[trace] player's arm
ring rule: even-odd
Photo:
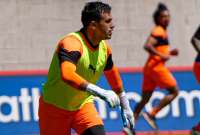
[[[123,90],[123,87],[121,78],[117,68],[115,66],[113,62],[112,56],[112,52],[110,47],[108,45],[107,47],[107,58],[106,65],[104,69],[104,74],[107,80],[113,91],[119,95]]]
[[[129,127],[132,128],[134,127],[134,120],[133,113],[130,107],[129,102],[126,95],[125,91],[123,89],[122,81],[119,73],[117,68],[115,67],[113,63],[111,50],[108,46],[108,56],[106,65],[104,69],[104,74],[108,82],[112,88],[113,91],[118,94],[120,100],[120,104],[123,114],[122,112],[122,117],[124,120],[124,125]]]
[[[197,30],[194,34],[191,39],[191,42],[195,49],[199,54],[200,50],[200,25]]]
[[[157,55],[158,56],[162,59],[164,60],[168,60],[169,59],[169,55],[164,55],[156,50],[155,47],[155,46],[158,42],[155,36],[151,35],[150,35],[146,41],[144,45],[144,49],[149,53],[153,55]]]
[[[78,40],[74,38],[67,38],[63,40],[62,40],[58,48],[58,54],[61,65],[61,74],[62,78],[65,82],[71,86],[83,91],[85,91],[95,96],[97,96],[104,100],[108,103],[110,107],[115,107],[119,105],[120,103],[118,96],[112,91],[108,90],[105,90],[87,81],[82,77],[78,74],[76,72],[76,65],[78,61],[81,56],[82,52],[82,47]]]
[[[60,42],[59,45],[57,52],[59,57],[60,62],[61,74],[63,80],[68,84],[78,89],[83,90],[84,90],[87,84],[87,81],[79,75],[76,72],[76,65],[80,57],[81,57],[82,51],[81,45],[78,40],[71,36],[69,37],[67,37]]]
[[[122,81],[120,77],[119,73],[116,67],[113,65],[112,54],[109,54],[108,59],[107,57],[107,62],[104,70],[104,74],[106,78],[112,89],[113,90],[118,94],[120,94],[123,90]]]

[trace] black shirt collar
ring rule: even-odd
[[[93,49],[97,49],[99,45],[97,45],[95,46],[89,39],[83,28],[82,27],[80,31],[85,37],[85,38],[89,44]]]

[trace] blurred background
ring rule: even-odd
[[[82,27],[81,20],[81,11],[84,5],[88,0],[0,0],[0,135],[35,135],[39,133],[37,111],[38,105],[38,101],[42,85],[46,81],[46,77],[49,65],[58,41],[65,35],[78,30]],[[143,45],[154,25],[152,15],[156,8],[158,3],[162,2],[167,5],[171,15],[171,22],[168,29],[168,32],[171,48],[177,48],[181,51],[179,56],[170,60],[167,64],[168,68],[176,67],[176,70],[172,70],[177,80],[181,90],[181,95],[174,103],[163,110],[159,115],[158,123],[162,132],[160,134],[166,135],[173,134],[181,135],[190,134],[191,129],[200,119],[200,88],[195,79],[192,72],[192,68],[196,53],[190,42],[192,36],[200,23],[200,0],[103,0],[103,2],[109,3],[112,7],[112,11],[115,27],[112,38],[109,42],[113,52],[113,57],[115,65],[120,69],[121,75],[130,100],[132,107],[140,100],[142,76],[141,68],[144,64],[147,58],[147,53],[143,50]],[[106,130],[113,135],[121,135],[122,124],[118,110],[110,110],[107,106],[99,107],[97,102],[99,112],[105,123]],[[136,128],[140,135],[149,134],[155,134],[142,117]],[[146,111],[150,109],[153,102],[159,99],[164,95],[158,90],[149,106],[146,107]],[[103,75],[98,83],[105,88],[109,87]],[[135,68],[140,70],[131,70]],[[170,131],[177,131],[173,133]]]
[[[59,39],[70,32],[78,30],[82,27],[80,19],[81,11],[84,5],[88,0],[0,0],[0,70],[48,69],[53,52]],[[165,2],[169,9],[171,14],[171,21],[168,32],[172,49],[176,47],[180,49],[180,55],[178,58],[174,58],[168,62],[168,66],[191,66],[196,55],[190,43],[190,38],[199,24],[200,20],[199,14],[200,14],[200,0],[104,0],[104,2],[110,3],[112,7],[112,11],[114,22],[116,26],[111,40],[109,41],[113,51],[113,59],[118,67],[142,67],[147,57],[143,49],[143,45],[151,30],[154,24],[153,25],[152,15],[157,6],[158,2]]]

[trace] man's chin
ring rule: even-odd
[[[110,35],[105,38],[107,39],[111,39],[112,35]]]

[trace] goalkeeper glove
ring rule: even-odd
[[[119,98],[115,92],[111,90],[105,90],[93,84],[89,83],[86,87],[86,91],[95,96],[99,97],[104,100],[109,104],[109,106],[113,108],[120,105],[120,101]]]
[[[133,114],[133,113],[130,107],[129,102],[126,96],[125,92],[122,92],[119,96],[120,99],[121,113],[123,121],[124,128],[125,127],[127,127],[131,129],[134,129],[135,124],[135,120]]]

